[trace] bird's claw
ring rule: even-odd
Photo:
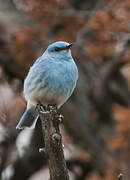
[[[57,114],[57,108],[56,104],[48,104],[47,109],[49,111],[53,113]]]
[[[35,110],[39,112],[42,111],[42,112],[46,111],[46,107],[42,104],[39,102],[38,102],[35,108]]]

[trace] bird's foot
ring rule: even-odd
[[[42,103],[38,102],[35,108],[35,110],[39,112],[42,111],[42,112],[46,111],[46,105],[45,107]]]
[[[53,118],[54,116],[53,121],[53,123],[61,123],[64,117],[62,116],[64,115],[60,115],[59,116],[58,111],[56,104],[52,105],[53,104],[48,104],[47,109],[48,111],[54,115]]]
[[[57,108],[56,104],[49,104],[47,105],[47,109],[50,113],[51,112],[55,114],[57,114]]]

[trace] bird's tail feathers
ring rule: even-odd
[[[38,112],[35,111],[34,108],[29,108],[31,109],[26,109],[26,110],[22,116],[17,126],[16,125],[16,129],[22,129],[26,127],[31,128],[29,129],[34,129],[37,121],[39,117]]]

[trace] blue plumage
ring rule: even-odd
[[[71,44],[62,41],[58,41],[48,46],[48,47],[41,57],[36,60],[36,61],[30,69],[28,74],[24,82],[24,95],[27,102],[27,109],[25,112],[16,128],[20,129],[26,127],[26,126],[31,127],[29,128],[34,127],[38,118],[36,117],[38,116],[35,111],[36,104],[40,101],[43,105],[54,104],[56,104],[59,109],[67,100],[71,95],[76,85],[76,84],[78,77],[78,72],[77,67],[71,55],[71,51],[70,50]],[[33,112],[32,120],[28,121],[31,123],[28,123],[27,112]]]

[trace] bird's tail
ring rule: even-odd
[[[16,129],[22,129],[26,127],[33,129],[34,129],[37,121],[39,117],[38,112],[35,111],[34,108],[32,109],[26,109],[26,110],[20,120],[17,126],[16,125]]]

